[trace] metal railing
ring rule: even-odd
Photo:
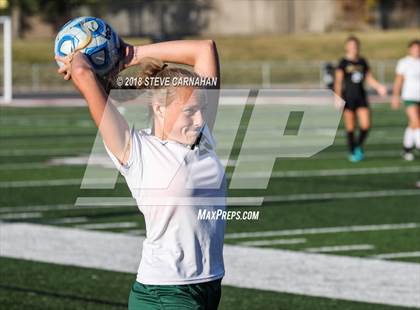
[[[240,61],[242,62],[225,62],[221,64],[222,72],[222,84],[226,87],[260,87],[264,88],[275,87],[324,87],[323,78],[325,61],[271,61],[249,62]],[[24,93],[49,92],[75,92],[74,88],[71,83],[63,80],[57,73],[57,67],[55,63],[46,64],[36,63],[31,64],[23,63],[13,63],[13,93]],[[395,71],[396,61],[371,61],[371,67],[372,71],[376,78],[381,82],[390,85],[394,79]],[[0,66],[0,82],[3,80],[1,64]]]

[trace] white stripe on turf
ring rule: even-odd
[[[272,172],[272,177],[280,178],[283,177],[306,177],[329,176],[363,175],[387,174],[402,173],[415,173],[420,172],[420,166],[413,166],[409,167],[403,166],[394,166],[392,167],[378,167],[364,168],[342,169],[331,169],[311,170],[301,171],[303,170],[280,171],[276,171]],[[53,186],[58,186],[81,185],[82,179],[74,178],[72,179],[57,179],[35,180],[9,181],[4,181],[0,182],[0,188],[32,187]],[[254,178],[265,177],[260,173],[256,172],[254,173],[241,173],[239,177],[242,178]],[[114,180],[102,179],[92,179],[88,182],[98,184],[106,184],[113,183]],[[125,183],[125,180],[120,180],[119,183]]]
[[[74,204],[59,204],[53,205],[55,204],[51,205],[40,205],[18,206],[14,206],[0,207],[0,213],[11,212],[17,212],[36,211],[51,211],[72,210],[81,210],[78,208],[76,208]]]
[[[0,216],[0,220],[6,220],[23,219],[40,218],[42,217],[42,213],[38,212],[25,212],[23,213],[11,213],[1,214]]]
[[[133,222],[110,222],[106,223],[98,223],[84,224],[76,225],[75,227],[79,228],[88,229],[99,229],[97,230],[104,229],[123,228],[131,228],[136,227],[139,225],[137,223]]]
[[[0,157],[23,156],[44,156],[71,155],[77,153],[86,154],[82,156],[88,156],[92,149],[86,148],[52,148],[48,149],[44,148],[40,149],[35,148],[27,149],[18,149],[4,150],[0,151]],[[267,140],[269,141],[256,143],[247,147],[250,149],[261,150],[270,155],[275,156],[277,151],[273,147],[272,140]],[[371,150],[366,153],[367,156],[376,157],[383,157],[398,156],[401,152],[398,150],[393,150],[375,151]],[[337,151],[327,151],[316,155],[319,158],[346,158],[349,152]],[[267,156],[261,155],[249,155],[243,158],[244,161],[256,161],[257,158],[267,158]],[[225,153],[231,150],[222,145],[217,148],[217,153]],[[370,145],[391,145],[395,143],[370,143]]]
[[[249,241],[237,243],[240,245],[247,246],[259,246],[278,245],[298,244],[306,243],[306,239],[304,238],[296,238],[292,239],[281,239],[267,240]]]
[[[413,229],[420,228],[420,223],[402,223],[398,224],[387,224],[367,225],[347,226],[331,227],[313,228],[295,229],[285,230],[250,232],[230,233],[225,235],[226,240],[227,239],[254,238],[259,237],[292,236],[305,235],[338,233],[355,232],[375,231],[392,230],[409,229]]]
[[[420,307],[420,264],[310,253],[272,249],[225,245],[224,250],[224,259],[226,270],[223,284],[237,287],[347,300],[409,307]],[[117,233],[87,231],[71,228],[63,228],[21,223],[17,224],[2,223],[0,227],[1,256],[59,264],[102,269],[136,274],[140,259],[143,237]]]
[[[10,188],[31,187],[39,187],[62,186],[71,186],[76,185],[81,186],[82,178],[76,178],[74,179],[56,179],[38,180],[16,181],[6,181],[0,182],[0,188]],[[95,184],[102,184],[104,183],[109,184],[111,180],[103,179],[94,180]]]
[[[0,213],[18,212],[51,211],[61,211],[87,209],[119,208],[124,207],[137,206],[136,202],[131,197],[78,197],[75,204],[40,205],[28,206],[16,206],[0,207]],[[407,196],[420,195],[420,191],[416,189],[417,190],[396,190],[365,192],[341,193],[331,193],[309,194],[293,195],[271,196],[265,197],[265,201],[270,202],[295,201],[310,200],[340,199],[353,198],[372,198],[398,196]],[[263,197],[229,197],[227,200],[227,204],[231,206],[241,206],[248,205],[259,206]]]
[[[412,166],[408,167],[400,166],[392,166],[390,167],[375,167],[363,168],[341,169],[306,170],[286,171],[276,171],[272,173],[272,177],[287,177],[291,178],[296,177],[311,177],[334,176],[361,175],[381,174],[404,173],[409,173],[420,172],[420,166]]]
[[[189,205],[192,203],[197,206],[220,205],[224,205],[226,203],[231,206],[258,206],[262,205],[264,197],[198,197],[192,200],[189,198],[182,199],[182,197],[177,197],[179,204],[184,204]],[[78,197],[75,203],[76,206],[84,208],[91,206],[137,206],[137,202],[133,199],[129,197]],[[159,204],[164,205],[173,203],[171,197],[166,197],[164,198],[146,198],[142,200],[143,203],[157,205]]]
[[[6,164],[0,164],[0,170],[9,170],[40,169],[44,169],[50,167],[57,167],[69,165],[78,166],[85,166],[88,162],[70,163],[64,163],[53,165],[46,163],[42,162],[38,163],[26,162],[18,164],[14,163]],[[348,153],[344,152],[323,152],[310,159],[313,160],[318,160],[341,159],[347,159]],[[400,157],[400,151],[369,151],[368,156],[372,158],[387,158],[391,157],[398,158]],[[249,155],[240,159],[245,162],[258,162],[267,159],[267,156],[263,155]],[[230,166],[234,166],[237,160],[229,160],[226,158],[221,158],[221,161],[226,165]],[[286,160],[302,160],[302,158],[289,158]],[[70,158],[78,158],[78,156],[73,157],[67,157]],[[84,155],[82,157],[86,157],[89,155]],[[60,157],[55,159],[61,159]]]
[[[336,176],[359,175],[386,174],[401,173],[415,173],[420,172],[420,166],[393,166],[391,167],[380,167],[362,168],[340,169],[331,169],[311,170],[279,171],[274,171],[271,173],[271,177],[279,178],[284,177],[307,177],[330,176]],[[238,177],[241,178],[265,178],[267,174],[258,172],[250,172],[248,173],[240,173]]]
[[[146,232],[145,230],[139,229],[133,229],[131,230],[125,230],[121,233],[132,235],[143,236],[145,236]]]
[[[413,252],[407,252],[391,253],[387,253],[370,256],[373,258],[384,259],[389,259],[408,258],[415,258],[420,257],[420,251],[415,251]]]
[[[304,159],[319,160],[327,160],[334,159],[343,160],[347,160],[348,156],[348,152],[338,151],[326,151],[317,154],[311,157],[305,158],[300,157],[292,158],[287,158],[284,160],[300,160]],[[241,157],[241,161],[246,162],[259,162],[263,160],[267,160],[267,158],[271,158],[276,157],[275,153],[271,150],[267,150],[266,154],[254,154],[244,155]],[[401,150],[391,150],[389,151],[385,150],[383,151],[369,151],[366,156],[369,158],[388,158],[392,157],[396,158],[400,158]],[[222,157],[222,159],[225,163],[227,160],[227,158]],[[234,161],[229,161],[230,164]]]
[[[388,197],[399,196],[415,196],[420,195],[420,189],[401,189],[399,190],[392,190],[372,191],[350,192],[343,192],[321,193],[306,194],[284,195],[267,196],[264,198],[264,202],[283,202],[287,201],[291,202],[296,201],[317,200],[336,199],[345,199],[368,198]]]
[[[86,153],[90,151],[90,149],[86,148],[55,148],[51,149],[21,149],[1,150],[0,153],[0,157],[21,156],[27,156],[56,155],[62,155],[78,153]]]
[[[67,224],[80,223],[87,222],[89,218],[85,217],[69,217],[67,218],[61,218],[53,219],[48,221],[48,224]]]
[[[328,246],[313,248],[306,248],[303,250],[307,252],[318,253],[339,252],[350,251],[371,250],[375,248],[373,245],[367,244],[356,244],[354,245],[346,245],[332,246]]]
[[[82,209],[78,205],[72,204],[59,204],[55,205],[42,205],[16,206],[14,207],[10,206],[4,207],[0,207],[0,213],[17,212],[43,211],[76,211]],[[126,207],[125,206],[119,205],[113,205],[97,205],[83,206],[83,209],[95,209],[116,208]]]

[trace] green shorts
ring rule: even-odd
[[[179,310],[183,309],[206,310],[216,310],[220,301],[221,295],[221,279],[220,279],[209,282],[184,285],[145,285],[138,282],[133,283],[129,297],[128,306],[128,310]]]
[[[420,101],[410,100],[403,100],[405,107],[408,107],[414,105],[420,106]]]

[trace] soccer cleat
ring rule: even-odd
[[[403,159],[407,161],[413,161],[414,159],[415,158],[413,153],[409,151],[407,152],[408,151],[403,151],[402,156]]]
[[[364,152],[362,148],[363,147],[358,146],[360,147],[356,147],[354,151],[354,153],[359,160],[357,161],[360,161],[364,159]]]
[[[350,162],[358,162],[362,160],[362,157],[361,159],[359,155],[358,157],[355,153],[351,153],[348,158]]]
[[[349,155],[349,161],[352,162],[359,162],[363,160],[364,158],[364,152],[362,148],[361,147],[357,147],[353,150],[355,151]]]

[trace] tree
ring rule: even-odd
[[[99,0],[67,0],[63,1],[49,0],[10,0],[9,10],[17,12],[18,28],[18,33],[19,37],[23,37],[25,32],[30,29],[31,26],[28,21],[28,17],[38,15],[46,22],[52,25],[55,30],[57,30],[67,21],[72,17],[72,12],[74,9],[84,5],[90,6],[99,3]]]

